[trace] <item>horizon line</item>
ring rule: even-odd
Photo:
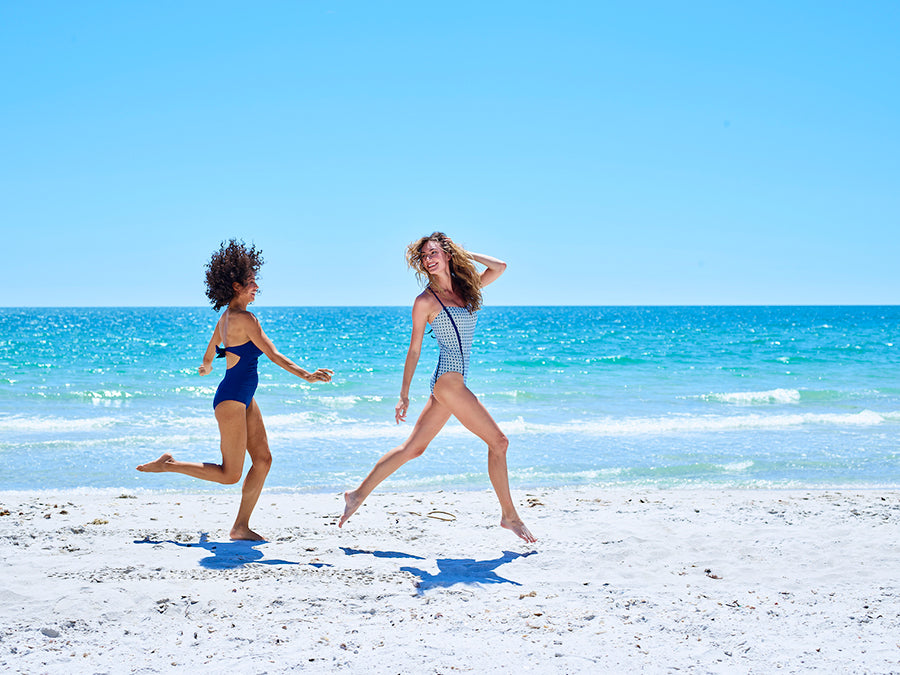
[[[501,304],[487,305],[482,309],[523,307],[538,308],[568,308],[572,307],[593,308],[708,308],[792,307],[832,307],[900,307],[900,303],[891,304],[877,303],[856,303],[834,304],[808,303],[683,303],[647,304],[608,303],[610,304]],[[9,305],[0,305],[0,310],[55,309],[207,309],[218,312],[207,305],[23,305],[19,306]],[[409,304],[395,305],[375,305],[350,304],[346,305],[260,305],[254,309],[291,309],[295,308],[316,309],[386,308],[412,308]]]

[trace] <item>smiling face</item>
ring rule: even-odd
[[[244,284],[234,283],[233,286],[235,292],[234,299],[243,305],[247,305],[254,301],[256,295],[259,290],[259,287],[256,281],[255,273],[251,272]]]
[[[431,240],[427,240],[420,249],[420,257],[421,263],[426,272],[432,277],[442,274],[448,271],[450,257],[437,241]]]

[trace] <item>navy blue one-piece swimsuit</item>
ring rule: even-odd
[[[217,357],[224,357],[226,352],[230,352],[240,357],[238,363],[227,369],[224,377],[218,387],[213,404],[214,410],[221,401],[232,400],[240,402],[249,407],[255,393],[258,383],[257,361],[259,356],[263,353],[251,340],[241,345],[226,348],[216,347]]]

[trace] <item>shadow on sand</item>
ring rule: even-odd
[[[372,555],[373,557],[384,558],[406,558],[420,560],[425,560],[422,557],[400,552],[388,551],[371,551],[355,549],[347,547],[340,547],[346,555]]]
[[[201,533],[199,542],[180,542],[172,540],[152,540],[148,538],[133,541],[137,544],[162,544],[166,543],[188,548],[201,548],[209,551],[211,555],[200,560],[199,565],[207,569],[223,570],[240,568],[249,563],[276,565],[298,565],[302,563],[276,559],[266,559],[263,552],[255,548],[268,542],[262,541],[245,541],[239,540],[223,542],[208,541],[208,533]],[[309,563],[316,567],[322,567],[323,563]]]
[[[398,568],[419,577],[416,584],[419,594],[434,588],[449,587],[458,584],[469,584],[482,583],[489,584],[506,583],[518,586],[522,584],[499,576],[495,570],[502,565],[517,559],[533,555],[537,550],[522,554],[504,551],[502,556],[491,560],[459,559],[444,558],[435,560],[439,571],[436,575],[414,567],[405,566]],[[381,558],[407,558],[424,561],[424,558],[410,554],[388,551],[367,551],[341,547],[347,555],[366,554]]]

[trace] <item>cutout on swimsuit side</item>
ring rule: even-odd
[[[215,347],[216,353],[216,358],[226,358],[227,363],[227,354],[229,353],[238,360],[230,364],[231,365],[226,365],[226,370],[230,370],[236,366],[240,362],[242,357],[234,352],[220,346],[216,345]]]

